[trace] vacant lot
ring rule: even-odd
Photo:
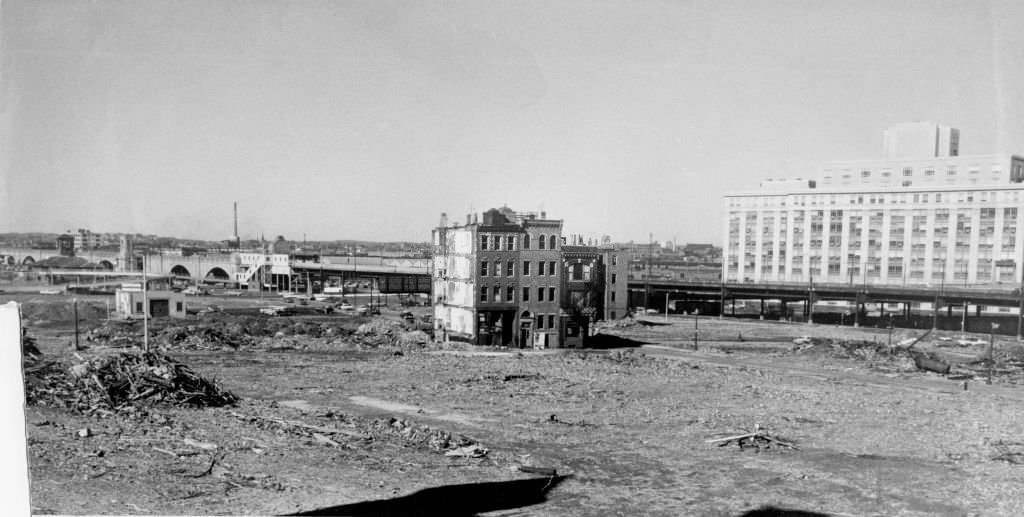
[[[914,331],[885,330],[701,318],[695,351],[693,317],[676,317],[661,325],[629,323],[604,326],[591,351],[508,351],[424,343],[423,332],[399,318],[397,307],[373,319],[349,315],[265,317],[218,313],[154,324],[152,346],[241,398],[235,406],[192,407],[149,396],[118,406],[103,400],[73,409],[44,391],[26,410],[34,513],[93,514],[282,514],[317,511],[340,515],[425,514],[462,515],[743,515],[771,507],[833,515],[1022,515],[1024,509],[1024,424],[1018,375],[1019,345],[1011,338],[996,342],[994,383],[985,384],[987,345],[956,346],[947,336]],[[100,357],[136,352],[142,335],[138,326],[85,321],[89,339],[75,356],[67,317],[27,317],[44,323],[28,329],[42,352],[28,378]],[[953,364],[949,376],[917,370],[913,355],[921,354]],[[753,446],[719,445],[717,438],[754,433]]]

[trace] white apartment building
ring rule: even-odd
[[[1021,229],[1024,204],[1024,158],[1013,154],[958,156],[959,131],[928,123],[899,124],[885,133],[886,159],[826,162],[815,180],[767,180],[758,191],[729,193],[725,196],[726,214],[723,278],[728,282],[841,283],[872,285],[943,285],[970,286],[1003,284],[1009,290],[1020,284],[1024,250],[1024,233]]]

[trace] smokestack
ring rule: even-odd
[[[472,214],[467,214],[466,220],[466,224],[469,225],[472,223]]]

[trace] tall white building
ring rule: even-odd
[[[958,156],[959,131],[928,123],[901,124],[885,131],[885,159],[824,163],[816,180],[771,180],[762,182],[760,191],[727,193],[723,277],[726,281],[753,282],[821,282],[878,285],[954,285],[1003,284],[1009,289],[1020,283],[1024,252],[1021,209],[1024,204],[1024,158],[1016,155]]]

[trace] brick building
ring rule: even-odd
[[[619,257],[623,252],[610,247],[565,246],[561,220],[547,219],[545,213],[518,213],[505,208],[487,210],[479,220],[475,215],[468,216],[465,225],[449,224],[446,216],[442,216],[441,225],[433,231],[434,259],[433,299],[438,337],[487,345],[521,347],[558,347],[582,344],[591,321],[624,316],[626,311],[626,282],[628,257]],[[579,273],[579,278],[566,279],[569,270]]]

